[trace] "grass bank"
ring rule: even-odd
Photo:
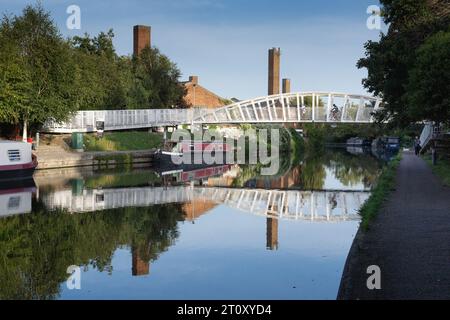
[[[446,159],[438,159],[436,165],[433,165],[432,162],[431,155],[428,154],[423,156],[423,159],[428,163],[432,170],[435,175],[439,177],[446,186],[450,186],[450,161]]]
[[[142,150],[157,148],[161,148],[163,141],[163,137],[161,133],[154,133],[142,131],[129,131],[125,132],[117,132],[105,133],[102,138],[97,138],[95,134],[85,134],[84,139],[85,151],[119,151]]]
[[[359,213],[362,217],[361,225],[363,230],[367,230],[371,221],[375,218],[389,194],[391,193],[395,186],[395,182],[396,172],[398,167],[401,160],[401,154],[398,154],[383,170],[380,176],[376,185],[371,191],[371,195],[364,205],[360,208]]]

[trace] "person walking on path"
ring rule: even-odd
[[[414,141],[414,147],[415,155],[418,156],[420,152],[421,147],[420,140],[418,136],[416,136],[416,139]]]

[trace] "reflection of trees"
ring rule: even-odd
[[[301,183],[300,187],[307,190],[318,190],[323,189],[326,177],[326,168],[331,169],[336,178],[344,185],[349,187],[361,183],[367,188],[372,187],[380,174],[381,164],[371,156],[366,154],[357,155],[357,156],[349,154],[344,151],[334,150],[318,149],[306,150],[300,172],[301,178]],[[260,176],[260,165],[247,165],[241,166],[241,172],[237,178],[233,181],[233,187],[255,187],[258,181],[273,181],[287,174],[289,170],[293,170],[288,157],[280,158],[280,169],[277,175],[271,176]]]
[[[326,176],[326,172],[320,157],[315,158],[306,159],[303,166],[301,174],[302,188],[309,190],[313,190],[322,189],[325,181]]]
[[[263,165],[259,163],[255,165],[240,165],[241,170],[239,175],[233,180],[232,187],[252,187],[252,184],[256,183],[257,180],[268,180],[272,181],[284,176],[292,169],[291,164],[293,159],[290,154],[286,154],[286,156],[280,156],[279,161],[279,168],[277,173],[271,176],[267,176],[261,175],[261,169],[264,167],[270,165]]]
[[[327,152],[327,166],[333,170],[334,174],[339,181],[346,186],[353,186],[359,183],[363,183],[366,188],[372,187],[376,181],[380,173],[381,168],[379,162],[369,155],[363,154],[357,156],[342,152]]]
[[[92,267],[102,271],[112,272],[111,258],[114,252],[120,245],[131,245],[148,249],[141,256],[148,261],[157,259],[159,254],[167,249],[178,236],[177,221],[181,220],[183,215],[178,205],[169,205],[144,208],[130,208],[111,210],[94,213],[81,213],[72,215],[62,211],[46,212],[43,206],[39,203],[34,206],[34,213],[20,216],[11,217],[0,220],[0,299],[52,299],[57,297],[59,293],[60,283],[66,280],[68,276],[66,272],[68,265],[86,265],[86,268]]]

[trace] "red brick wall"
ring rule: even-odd
[[[187,93],[185,97],[186,102],[194,107],[200,107],[215,108],[223,106],[223,104],[220,98],[206,89],[198,85],[194,87],[193,85],[186,85],[187,89]]]

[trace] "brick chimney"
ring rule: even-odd
[[[281,52],[280,48],[273,48],[269,50],[268,73],[268,94],[270,95],[279,94],[280,92],[280,58]]]
[[[139,55],[144,48],[147,47],[151,47],[151,26],[137,25],[133,27],[133,35],[134,43],[133,48],[134,48],[133,52],[135,56]]]
[[[190,76],[189,78],[189,82],[190,82],[195,85],[197,85],[199,81],[197,80],[199,80],[198,76]]]
[[[282,93],[290,93],[291,91],[291,80],[289,79],[283,79],[282,82]]]

